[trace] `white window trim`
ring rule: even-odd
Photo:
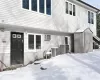
[[[37,12],[40,13],[39,10],[39,0],[37,0]],[[32,9],[31,11],[33,11]],[[36,11],[35,10],[35,12],[36,12]]]
[[[51,1],[51,15],[48,15],[46,12],[46,0],[44,0],[44,6],[45,4],[44,9],[44,13],[40,13],[39,11],[39,0],[37,0],[37,11],[33,11],[32,8],[32,2],[31,4],[32,0],[29,0],[29,9],[28,10],[30,11],[39,13],[43,15],[50,16],[52,16],[52,0]],[[22,10],[23,8],[22,5],[23,7],[23,2],[21,0],[21,6]]]
[[[68,2],[68,15],[75,17],[76,16],[76,4],[69,2],[71,1],[65,1]],[[69,4],[72,4],[72,15],[70,15],[70,14],[69,11],[70,13],[69,8]],[[73,5],[75,5],[75,16],[73,14]],[[65,5],[65,10],[66,8],[66,3]]]
[[[68,9],[68,13],[71,15],[70,13],[70,7],[71,7],[71,10],[73,14],[73,4],[72,3],[68,3],[68,7],[69,9]],[[74,15],[72,14],[72,15]],[[71,5],[71,6],[70,6]]]
[[[32,7],[31,0],[29,0],[29,9],[31,12]]]
[[[41,50],[42,48],[42,35],[40,34],[36,34],[35,37],[35,41],[36,41],[36,37],[37,35],[41,36],[41,49],[38,49],[34,48],[37,50]],[[35,43],[35,48],[36,46],[36,42]]]
[[[43,43],[42,38],[42,34],[29,33],[28,34],[27,36],[29,37],[29,34],[30,35],[34,35],[34,49],[29,49],[29,46],[28,48],[29,51],[35,51],[35,52],[42,49],[42,41]],[[36,35],[40,35],[41,37],[41,49],[36,49]],[[28,42],[29,40],[29,39],[28,37]],[[29,43],[27,44],[29,45]]]
[[[87,15],[89,11],[90,13],[90,24],[88,21],[88,24],[95,25],[94,24],[94,20],[95,22],[94,18],[95,20],[94,16],[95,18],[94,13],[95,12],[88,10],[87,13]],[[91,19],[92,16],[91,15],[92,12],[94,17],[93,18],[93,24],[92,24]],[[89,17],[89,16],[88,15],[88,17]]]
[[[45,7],[44,5],[45,8],[44,13],[46,16],[46,8],[47,10],[46,5],[46,0],[44,0],[45,2]]]

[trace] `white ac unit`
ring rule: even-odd
[[[46,41],[50,41],[51,39],[51,35],[45,35],[44,41],[45,40]]]

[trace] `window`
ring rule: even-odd
[[[68,15],[68,2],[66,2],[66,12]]]
[[[23,5],[22,3],[23,7],[23,8],[28,9],[29,9],[29,0],[23,0]]]
[[[75,14],[76,8],[75,10],[75,5],[73,5],[73,16],[77,15]]]
[[[73,4],[69,2],[66,2],[66,13],[71,15],[76,16],[76,6]]]
[[[49,15],[51,15],[51,0],[46,0],[46,13]]]
[[[23,8],[32,10],[33,11],[39,11],[40,13],[44,13],[50,15],[51,15],[51,0],[23,0]],[[31,5],[30,7],[28,6]],[[30,1],[32,2],[29,2]],[[39,3],[39,4],[38,5],[38,3]],[[39,7],[39,8],[38,9],[38,7]]]
[[[92,22],[90,23],[94,24],[94,14],[92,12],[91,14],[92,18],[91,16],[92,20],[91,18]]]
[[[69,14],[72,15],[72,5],[73,4],[69,3]]]
[[[28,45],[29,49],[36,49],[34,48],[38,49],[41,49],[41,35],[28,35]]]
[[[33,11],[37,11],[37,0],[32,0],[31,5],[32,3],[32,9]]]
[[[36,35],[36,49],[41,49],[41,35]]]
[[[92,22],[90,20],[90,11],[88,11],[88,23]]]
[[[94,24],[94,14],[92,12],[88,11],[88,23],[93,24]]]
[[[44,0],[39,0],[39,11],[42,13],[44,13]]]
[[[29,43],[29,49],[34,49],[34,35],[29,35],[28,40],[29,40],[28,45]]]
[[[65,37],[65,45],[68,45],[68,37]]]

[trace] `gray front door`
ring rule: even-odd
[[[11,65],[19,64],[23,64],[24,60],[24,40],[23,35],[24,37],[23,33],[13,32],[11,32]]]

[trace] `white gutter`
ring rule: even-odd
[[[74,34],[72,33],[64,32],[52,30],[48,30],[44,29],[36,28],[25,26],[12,25],[8,24],[0,23],[0,30],[3,31],[8,31],[21,32],[33,33],[44,34],[56,35],[63,36],[71,36],[69,35]]]

